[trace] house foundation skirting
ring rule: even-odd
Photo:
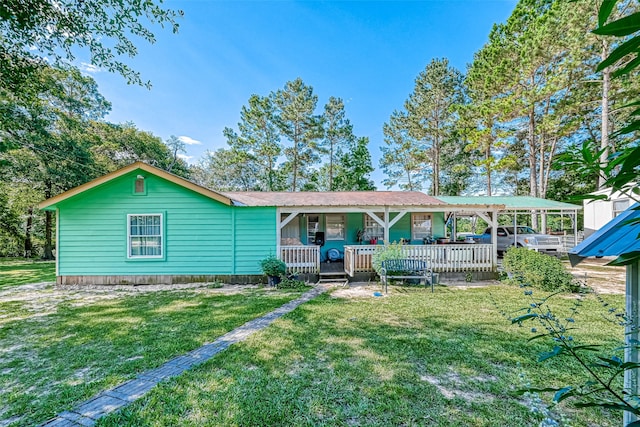
[[[247,284],[266,283],[266,277],[261,275],[107,275],[103,276],[91,275],[83,275],[79,276],[58,276],[56,282],[59,285],[93,286],[100,285],[163,285],[198,283],[212,283],[217,282],[231,284]]]
[[[498,272],[483,272],[476,271],[468,272],[441,272],[435,271],[436,277],[436,284],[440,283],[445,284],[448,280],[453,281],[484,281],[495,280],[499,278]],[[373,272],[363,272],[361,273],[356,273],[353,277],[349,277],[349,282],[379,282],[379,278],[377,274]]]

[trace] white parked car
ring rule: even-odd
[[[556,256],[560,256],[563,250],[563,246],[560,237],[542,234],[527,226],[517,226],[514,231],[514,226],[499,226],[497,229],[497,249],[499,253],[502,253],[510,247],[526,247],[530,249]],[[491,243],[491,229],[489,226],[485,231],[477,240],[481,243]]]

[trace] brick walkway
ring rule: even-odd
[[[61,413],[56,417],[46,422],[41,426],[52,427],[61,427],[94,426],[98,419],[120,409],[142,397],[160,382],[176,377],[193,367],[205,362],[235,343],[243,341],[252,334],[265,328],[278,318],[292,311],[300,305],[314,298],[328,289],[319,285],[298,298],[261,317],[252,320],[220,337],[216,340],[186,354],[175,358],[155,369],[141,373],[135,378],[106,391],[102,392],[72,409]]]

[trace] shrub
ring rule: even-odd
[[[535,288],[547,291],[568,291],[575,292],[579,287],[579,285],[571,274],[565,267],[559,259],[524,248],[510,248],[505,254],[503,261],[504,268],[511,278],[519,283],[525,283]]]
[[[281,281],[276,285],[277,289],[294,289],[299,290],[307,288],[307,284],[303,281],[299,280],[294,277],[283,277]]]
[[[403,245],[399,243],[394,243],[387,245],[377,247],[375,252],[372,257],[372,266],[375,272],[379,275],[381,271],[382,265],[382,261],[388,260],[401,259],[407,258],[404,254],[402,249]]]
[[[268,276],[273,276],[278,277],[283,276],[286,272],[287,267],[285,263],[274,255],[273,254],[260,261],[261,268],[264,274]]]

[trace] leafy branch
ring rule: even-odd
[[[579,293],[566,317],[556,315],[549,302],[561,292],[554,293],[542,298],[535,297],[528,285],[522,284],[528,305],[517,311],[518,315],[514,317],[508,316],[512,324],[523,325],[527,321],[537,322],[543,328],[540,334],[535,326],[530,329],[535,335],[528,340],[529,342],[540,339],[551,339],[554,344],[553,348],[539,355],[538,361],[543,362],[559,356],[571,357],[588,375],[589,379],[582,384],[557,387],[527,388],[519,391],[520,394],[553,392],[553,402],[557,404],[569,398],[576,399],[575,407],[596,407],[626,411],[640,416],[640,401],[637,396],[626,390],[620,390],[619,384],[616,380],[627,371],[640,368],[640,363],[624,362],[616,355],[595,354],[602,351],[602,345],[588,343],[582,344],[575,341],[571,331],[576,329],[575,320],[580,311],[587,293],[585,288]],[[614,321],[620,325],[627,325],[624,313],[616,313],[616,309],[610,307],[602,298],[598,297],[598,301],[608,313],[614,315]],[[620,351],[630,347],[637,348],[637,343],[630,343],[615,350]],[[633,422],[629,426],[640,426],[640,422]]]

